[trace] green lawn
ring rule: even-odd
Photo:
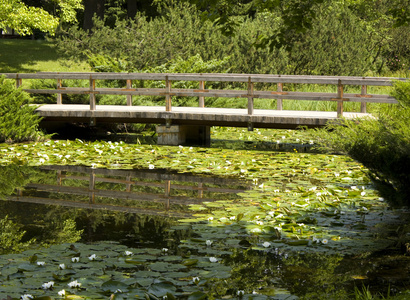
[[[74,62],[60,57],[52,43],[44,40],[30,40],[8,39],[0,39],[0,73],[23,73],[44,72],[48,71],[55,72],[73,72],[90,71],[90,68],[86,62]]]

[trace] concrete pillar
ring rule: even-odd
[[[168,126],[162,125],[158,125],[156,128],[158,139],[157,144],[160,145],[210,145],[210,126],[190,125],[174,125]]]

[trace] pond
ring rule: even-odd
[[[405,295],[409,282],[410,259],[397,250],[401,231],[406,225],[408,210],[393,209],[378,194],[361,165],[344,156],[324,154],[314,149],[314,141],[300,131],[257,130],[252,133],[238,129],[221,129],[214,132],[211,147],[175,147],[144,144],[139,136],[136,143],[108,141],[57,140],[17,145],[1,145],[0,150],[1,178],[0,224],[3,228],[0,267],[0,299],[31,299],[101,299],[349,299],[363,292]]]

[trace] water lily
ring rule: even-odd
[[[237,296],[243,296],[245,294],[244,290],[238,290],[237,292]]]
[[[328,242],[328,240],[327,239],[323,239],[322,242],[322,244],[327,244]]]
[[[45,262],[43,261],[38,261],[37,264],[39,266],[44,266],[45,264]]]
[[[133,253],[134,252],[129,251],[125,251],[125,255],[127,256],[131,256]]]
[[[73,281],[67,284],[70,288],[77,288],[81,287],[81,283],[80,283],[76,280],[74,281]]]
[[[154,169],[155,167],[153,164],[149,164],[149,169]]]
[[[193,277],[193,279],[192,279],[194,284],[196,284],[200,282],[200,278],[198,277]]]
[[[63,289],[64,290],[60,290],[58,293],[58,295],[62,297],[66,295],[66,291]]]
[[[206,240],[206,244],[207,246],[211,246],[213,242],[210,240]]]
[[[262,243],[263,247],[267,248],[272,244],[266,241],[265,243],[264,241],[263,245]]]
[[[31,295],[29,294],[25,294],[21,296],[21,299],[24,300],[28,300],[33,299],[35,298]]]
[[[96,259],[97,258],[96,254],[93,254],[87,258],[90,258],[88,259],[92,261]]]
[[[62,270],[64,270],[66,267],[64,263],[60,264],[59,263],[59,268]]]
[[[43,289],[50,289],[54,286],[54,282],[53,281],[49,281],[51,282],[44,283],[42,286]]]
[[[218,259],[214,257],[211,257],[209,258],[210,262],[214,262],[212,263],[217,262],[218,262]]]
[[[74,263],[79,262],[79,257],[74,257],[70,260]]]
[[[362,193],[361,191],[361,196],[365,196],[366,194],[367,193],[363,191]]]
[[[162,252],[166,252],[164,253],[168,252],[168,248],[162,248]]]

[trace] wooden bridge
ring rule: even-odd
[[[176,145],[191,141],[206,143],[210,138],[209,126],[223,126],[246,127],[251,131],[254,127],[263,128],[277,128],[292,129],[302,126],[309,127],[322,127],[341,118],[358,118],[370,115],[366,113],[366,104],[370,102],[377,103],[397,103],[396,99],[388,95],[368,94],[368,86],[391,86],[394,80],[405,80],[400,78],[368,77],[302,76],[258,74],[186,74],[148,73],[38,73],[32,74],[6,73],[6,78],[16,79],[16,85],[21,87],[23,79],[53,79],[56,83],[55,89],[25,89],[28,93],[47,94],[56,94],[56,104],[42,104],[35,111],[48,122],[85,122],[93,125],[97,122],[132,123],[148,123],[161,124],[157,129],[159,144],[171,144]],[[295,111],[283,110],[283,100],[314,101],[328,101],[337,102],[337,112],[314,111]],[[246,98],[248,103],[246,109],[219,108],[205,107],[205,97]],[[313,85],[335,85],[335,93],[326,93],[295,91],[286,91],[285,84],[294,86]],[[132,96],[160,96],[165,98],[165,106],[132,106]],[[125,95],[127,105],[96,105],[96,95]],[[89,105],[63,104],[62,94],[89,94]],[[172,97],[198,97],[198,107],[182,107],[172,106]],[[254,109],[254,99],[276,99],[276,110]],[[215,83],[225,83],[242,85],[243,89],[205,89],[206,85],[210,86]],[[62,82],[69,79],[89,81],[87,87],[64,87]],[[117,80],[124,81],[124,88],[107,88],[95,83]],[[360,102],[360,112],[344,112],[344,102]],[[172,88],[172,83],[181,82],[197,82],[198,89],[186,88]],[[156,81],[161,88],[134,87],[143,85],[144,81]],[[345,86],[360,86],[360,93],[344,93]],[[256,90],[254,85],[260,85],[264,90]]]

